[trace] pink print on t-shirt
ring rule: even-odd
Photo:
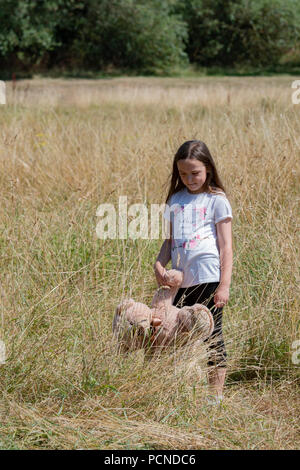
[[[204,221],[207,210],[205,207],[200,207],[202,208],[196,208],[195,210],[197,215],[197,212],[199,216],[202,221],[203,219]]]

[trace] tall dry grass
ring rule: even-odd
[[[0,107],[1,249],[1,337],[7,348],[7,363],[1,366],[0,448],[201,449],[291,449],[299,446],[299,397],[298,393],[299,367],[292,362],[293,342],[299,339],[298,270],[299,242],[297,223],[300,133],[299,106],[291,104],[291,77],[278,78],[122,79],[95,81],[38,80],[19,82],[14,90],[8,82],[8,105]],[[174,152],[181,143],[192,138],[204,140],[213,154],[233,209],[234,265],[230,301],[224,312],[224,333],[228,355],[228,372],[224,406],[214,409],[205,406],[206,385],[205,350],[195,353],[176,350],[148,362],[138,353],[123,357],[117,356],[112,337],[111,324],[115,307],[121,298],[131,296],[148,304],[156,287],[152,266],[163,240],[98,240],[96,234],[96,210],[100,203],[109,202],[117,205],[119,196],[127,194],[128,204],[142,202],[147,204],[164,202]]]

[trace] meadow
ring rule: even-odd
[[[292,77],[125,78],[89,80],[34,79],[7,83],[7,105],[0,106],[0,186],[1,299],[0,338],[6,344],[6,362],[0,366],[0,449],[299,449],[299,355],[294,344],[299,338],[299,234],[297,227],[299,196],[300,106],[292,103]],[[174,153],[180,144],[194,138],[204,140],[215,160],[233,210],[233,238],[234,260],[229,302],[224,311],[224,336],[228,354],[228,370],[224,402],[221,407],[207,407],[205,399],[207,393],[205,353],[195,353],[191,358],[178,348],[147,362],[139,352],[123,356],[117,353],[112,332],[112,320],[116,305],[127,296],[149,304],[156,287],[153,265],[163,239],[99,239],[96,234],[97,208],[102,203],[118,204],[119,196],[126,195],[129,203],[162,204],[165,200]]]

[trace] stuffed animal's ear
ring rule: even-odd
[[[125,299],[116,307],[115,314],[113,320],[113,331],[116,331],[118,328],[120,320],[122,313],[126,312],[127,309],[132,307],[133,306],[135,302],[134,300],[130,298],[131,299]]]
[[[132,350],[140,349],[141,348],[148,344],[151,333],[150,325],[151,315],[151,310],[144,304],[136,302],[132,299],[122,302],[117,307],[113,322],[113,330],[119,343],[121,344],[123,349]]]
[[[202,304],[196,304],[192,307],[194,308],[194,312],[193,314],[196,318],[196,328],[203,332],[203,336],[209,337],[212,333],[214,329],[214,320],[210,310],[204,305]]]
[[[133,306],[135,302],[134,300],[130,298],[131,299],[126,299],[121,302],[116,308],[115,314],[117,315],[121,315],[122,311],[126,310],[128,308]]]
[[[201,304],[196,304],[190,307],[184,307],[179,311],[178,315],[180,327],[181,331],[188,331],[192,332],[198,336],[198,335],[204,339],[208,338],[212,334],[214,327],[214,321],[211,313],[209,309],[205,306]]]

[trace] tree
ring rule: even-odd
[[[278,63],[279,58],[286,52],[299,37],[299,29],[295,14],[295,3],[291,0],[286,3],[281,0],[269,1],[265,0],[179,0],[175,6],[175,13],[181,14],[188,27],[188,40],[186,48],[190,61],[203,65],[210,65],[233,66],[239,64],[247,64],[256,66],[263,65],[272,65]]]
[[[169,2],[164,0],[160,1],[154,0],[103,0],[99,1],[89,0],[86,15],[86,20],[73,45],[73,49],[81,59],[84,65],[93,68],[100,68],[106,65],[112,65],[116,67],[137,70],[144,72],[152,72],[158,70],[165,70],[186,60],[186,55],[184,51],[184,40],[187,36],[186,26],[177,16],[171,13]]]
[[[2,26],[0,34],[0,55],[7,64],[15,64],[29,68],[43,65],[50,68],[55,67],[100,69],[108,65],[145,72],[165,71],[170,67],[188,60],[184,50],[184,40],[187,36],[186,26],[179,17],[171,12],[171,2],[167,0],[42,0],[0,0],[0,21]]]

